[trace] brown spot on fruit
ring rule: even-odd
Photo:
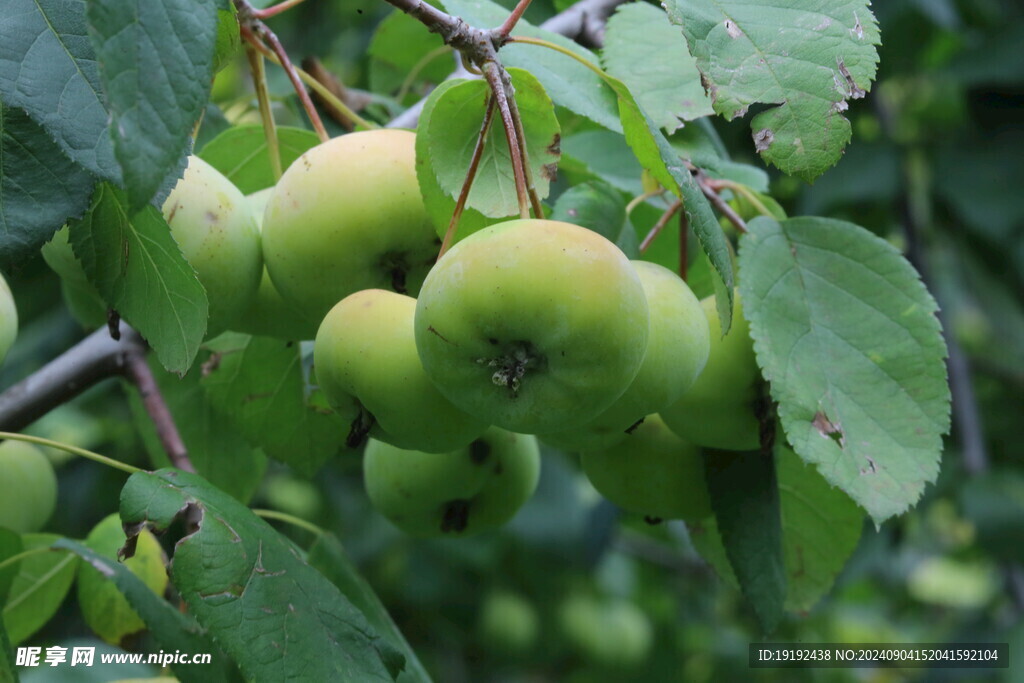
[[[464,531],[468,524],[468,520],[470,501],[463,499],[456,499],[448,502],[444,506],[440,530],[444,533],[454,532],[457,533]]]

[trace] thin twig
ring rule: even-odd
[[[251,509],[252,513],[264,519],[279,521],[304,529],[318,538],[326,534],[324,529],[308,521],[292,515],[275,510],[265,509]]]
[[[682,207],[682,200],[676,199],[662,215],[648,233],[639,246],[639,250],[641,254],[647,251],[653,241],[662,231],[667,224],[672,218]]]
[[[530,203],[522,161],[522,157],[516,132],[509,108],[508,99],[502,79],[499,73],[502,69],[499,63],[491,61],[484,65],[484,76],[491,88],[505,132],[510,154],[517,194],[520,217],[526,219],[530,217]]]
[[[56,441],[36,436],[10,432],[0,431],[0,439],[6,439],[31,443],[57,449],[94,461],[130,474],[145,471],[139,468],[82,448]]]
[[[257,18],[263,20],[270,18],[299,4],[305,0],[284,0],[284,1],[270,7],[263,9],[258,9],[253,11],[253,15]]]
[[[663,195],[667,191],[663,188],[662,188],[644,193],[635,197],[626,205],[625,210],[626,215],[629,216],[636,208],[638,206],[651,198]]]
[[[256,23],[252,28],[242,25],[242,36],[251,44],[255,44],[262,40],[270,44],[270,48],[277,57],[279,65],[285,70],[302,105],[315,131],[322,142],[326,142],[330,138],[308,92],[304,86],[295,66],[291,62],[281,43],[274,32],[260,23]]]
[[[478,169],[495,109],[495,100],[493,96],[488,96],[485,113],[466,177],[437,257],[439,261],[453,243],[457,228]]]
[[[747,227],[745,222],[720,195],[707,185],[704,179],[698,177],[698,183],[702,191],[716,209],[724,216],[742,233],[747,233]]]
[[[500,41],[509,35],[530,4],[532,0],[519,0],[516,6],[500,27],[494,31],[495,37]]]
[[[267,149],[275,182],[281,178],[283,172],[276,126],[271,107],[269,92],[267,86],[264,59],[261,54],[251,43],[247,43],[246,52],[253,78],[264,134],[267,144]]]
[[[153,423],[161,443],[173,466],[188,472],[195,472],[195,468],[190,462],[186,448],[181,438],[174,420],[143,354],[133,353],[128,354],[125,375],[137,389],[146,411]]]

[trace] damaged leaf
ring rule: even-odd
[[[699,0],[665,0],[669,16],[682,29],[716,112],[728,119],[743,117],[752,104],[776,105],[752,117],[751,124],[755,148],[766,162],[810,182],[836,163],[851,138],[851,124],[842,114],[848,107],[848,100],[864,98],[876,73],[880,32],[867,0],[840,0],[829,4],[804,0],[757,0],[750,2]]]
[[[815,217],[803,217],[778,221],[760,217],[749,223],[740,248],[741,292],[758,362],[769,382],[787,438],[801,459],[816,465],[827,481],[845,491],[879,523],[913,505],[938,472],[943,436],[949,429],[950,400],[945,363],[946,349],[936,314],[937,307],[912,265],[890,244],[855,224]]]
[[[133,534],[145,526],[160,534],[181,518],[188,523],[187,535],[177,542],[170,567],[171,580],[195,618],[236,662],[246,680],[285,680],[300,675],[305,680],[392,681],[404,667],[404,657],[372,628],[365,617],[335,586],[302,558],[294,546],[246,507],[196,475],[167,469],[151,473],[138,473],[130,477],[121,493],[121,516],[130,537],[125,549],[130,550]]]

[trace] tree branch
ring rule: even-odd
[[[724,216],[742,233],[747,233],[746,223],[718,193],[707,184],[706,178],[702,177],[703,172],[699,172],[697,177],[698,183],[702,191],[716,209]]]
[[[71,400],[91,387],[108,378],[124,376],[138,388],[146,409],[174,466],[187,471],[194,471],[172,418],[145,360],[149,348],[140,334],[126,324],[120,323],[119,338],[114,340],[107,327],[102,327],[31,375],[0,394],[0,431],[18,432],[55,408]]]

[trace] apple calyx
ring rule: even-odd
[[[464,530],[468,524],[470,501],[465,499],[455,499],[445,504],[440,528],[443,533],[454,532],[458,533]]]
[[[350,429],[345,442],[347,447],[355,449],[363,445],[368,437],[371,429],[376,422],[375,416],[364,407],[361,403],[357,402],[357,414],[350,424]]]
[[[546,365],[544,356],[538,353],[532,343],[519,341],[512,344],[510,349],[505,355],[492,358],[479,358],[477,362],[496,369],[492,376],[492,381],[495,385],[507,387],[513,398],[517,396],[523,378],[529,368],[538,369],[543,369]],[[498,342],[492,338],[491,342],[496,344]]]

